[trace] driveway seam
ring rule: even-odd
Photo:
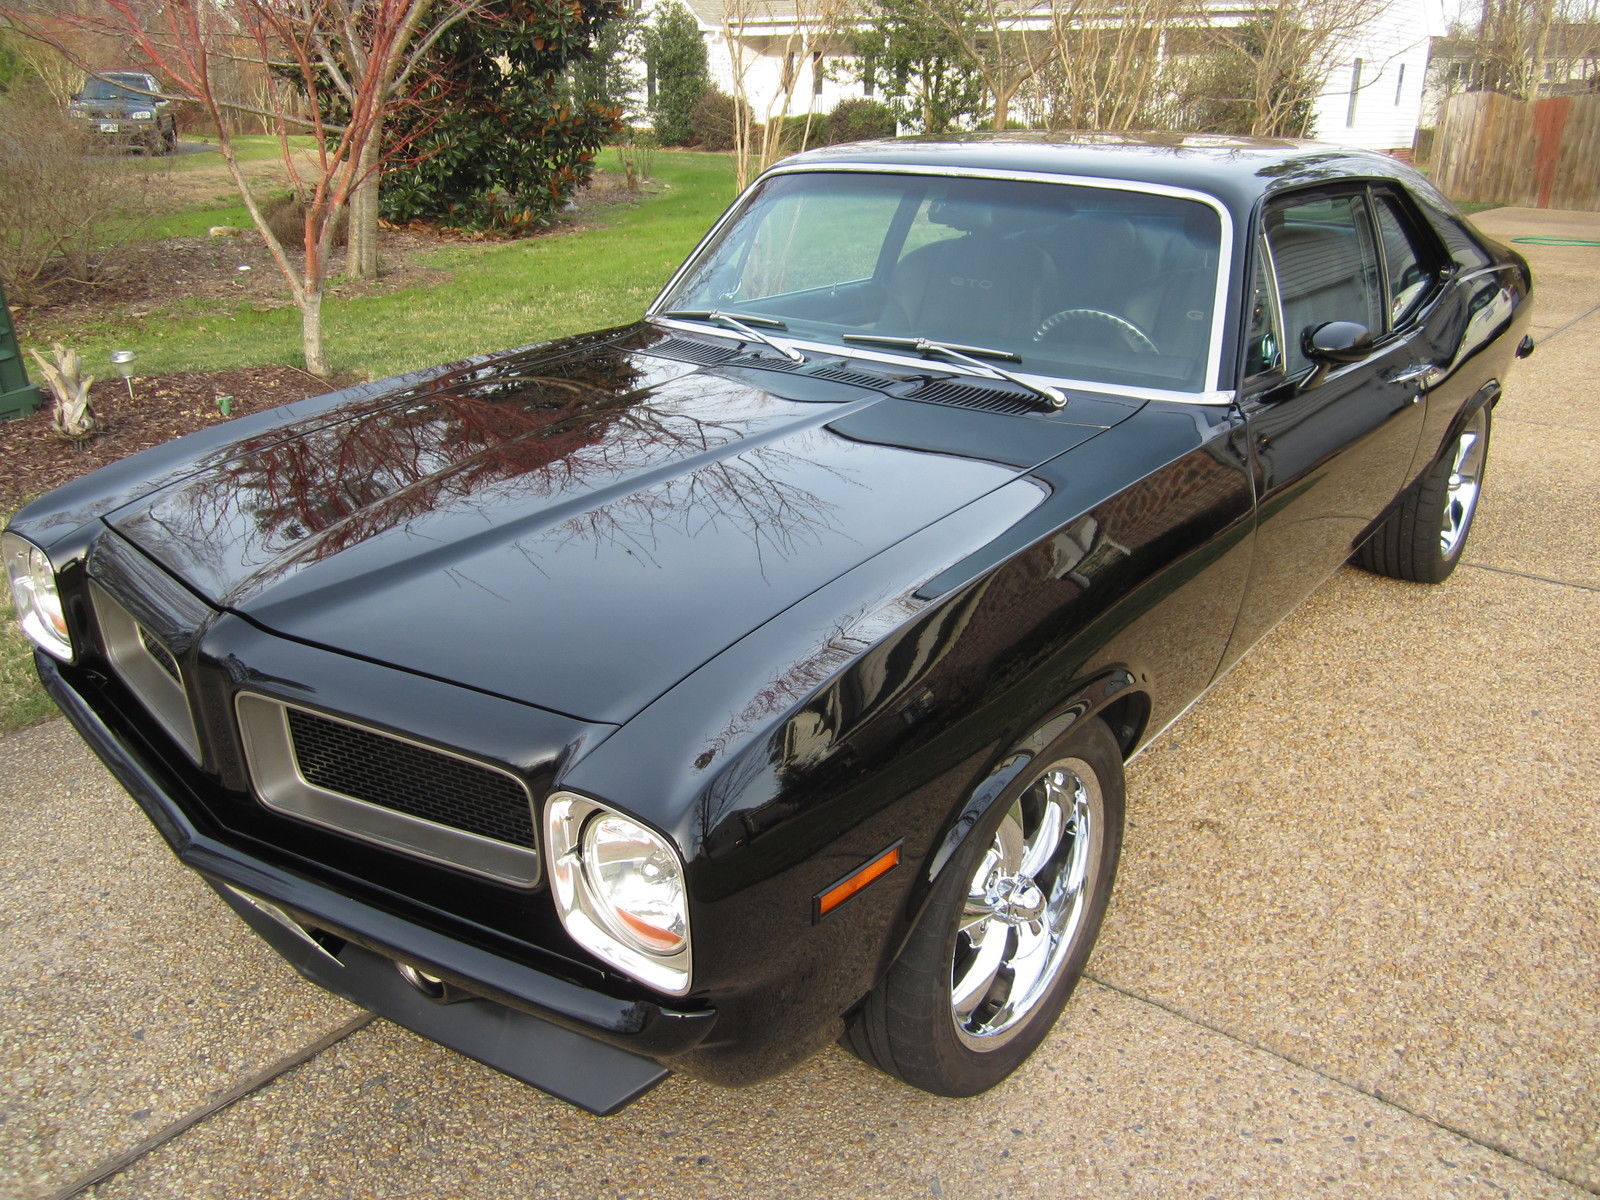
[[[1588,1184],[1553,1167],[1531,1161],[1509,1148],[1450,1124],[1434,1116],[1419,1111],[1395,1099],[1329,1072],[1283,1051],[1198,1017],[1181,1009],[1085,972],[1082,978],[1135,1002],[1147,1005],[1214,1034],[1308,1072],[1320,1079],[1368,1098],[1508,1160],[1591,1194],[1600,1195],[1600,1186]]]
[[[369,1012],[355,1017],[307,1045],[286,1055],[225,1091],[206,1104],[183,1115],[139,1143],[105,1160],[49,1195],[45,1200],[69,1200],[105,1182],[197,1125],[258,1091],[293,1069],[304,1064],[374,1021],[377,1015]]]
[[[1568,321],[1551,332],[1537,339],[1535,347],[1541,346],[1553,338],[1568,330],[1582,321],[1600,311],[1600,303],[1596,305]]]
[[[1517,425],[1525,425],[1548,429],[1588,434],[1593,434],[1600,431],[1581,425],[1574,425],[1556,422],[1530,420],[1525,417],[1503,414],[1497,408],[1495,414],[1495,424],[1501,426],[1508,424]]]
[[[1462,562],[1460,566],[1514,576],[1527,580],[1545,583],[1556,586],[1592,592],[1600,592],[1600,586],[1555,578],[1504,567],[1495,566],[1477,562]]]

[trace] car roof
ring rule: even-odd
[[[1293,186],[1351,178],[1390,178],[1416,184],[1420,176],[1387,154],[1310,141],[1177,133],[1098,134],[1022,131],[1014,132],[904,138],[830,146],[784,159],[779,167],[882,164],[891,167],[1054,174],[1138,182],[1188,189],[1217,197],[1239,218],[1245,218],[1261,197]]]

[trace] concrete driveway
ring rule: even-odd
[[[0,741],[0,956],[0,1195],[20,1197],[745,1197],[1582,1197],[1600,1191],[1600,544],[1600,249],[1525,247],[1539,280],[1538,354],[1520,366],[1496,417],[1485,503],[1462,570],[1437,590],[1342,571],[1134,766],[1121,885],[1090,974],[1042,1052],[1011,1082],[975,1101],[944,1101],[905,1089],[833,1049],[775,1082],[733,1093],[675,1077],[619,1116],[598,1121],[347,1006],[299,980],[170,857],[157,835],[60,720]],[[1479,222],[1498,236],[1562,232],[1600,239],[1600,215],[1498,210]]]

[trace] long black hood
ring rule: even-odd
[[[112,513],[108,523],[206,599],[279,634],[595,721],[620,722],[748,631],[892,544],[1094,434],[1138,406],[1086,401],[1080,415],[1009,416],[923,404],[801,373],[762,369],[757,359],[701,368],[649,352],[659,333],[638,330],[607,342],[589,338],[582,352],[511,354],[394,394],[368,388],[308,422],[273,429],[209,456],[207,467]]]

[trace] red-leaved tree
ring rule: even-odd
[[[0,14],[16,32],[50,45],[88,71],[104,65],[78,61],[75,49],[87,34],[115,36],[160,76],[171,93],[198,101],[217,130],[219,151],[245,206],[280,270],[302,319],[303,354],[308,371],[327,375],[321,310],[338,224],[350,208],[351,265],[354,274],[375,275],[376,188],[384,162],[406,155],[408,141],[383,143],[384,124],[399,113],[417,107],[425,92],[438,104],[441,90],[427,75],[430,50],[445,31],[478,8],[479,0],[107,0],[84,6],[40,0],[0,0]],[[299,245],[287,244],[274,233],[236,156],[231,133],[242,113],[269,117],[279,137],[285,169],[305,206]],[[220,68],[241,58],[267,64],[294,81],[292,89],[274,89],[266,113],[229,101],[219,93]],[[296,154],[288,139],[292,133],[311,134],[312,149]],[[319,114],[336,110],[345,115],[337,126]],[[424,130],[428,123],[412,119],[407,128]]]

